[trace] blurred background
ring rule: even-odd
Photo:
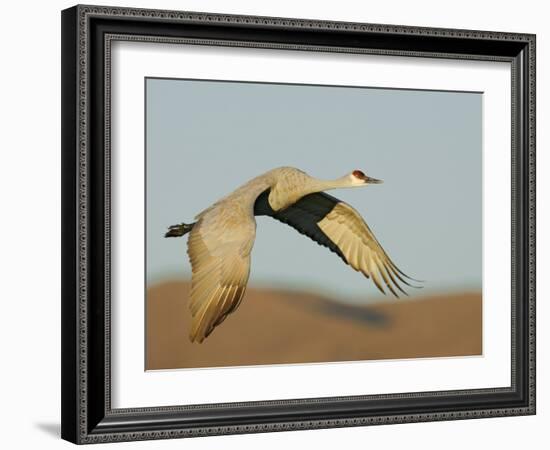
[[[163,79],[146,79],[146,369],[158,369],[470,355],[482,354],[482,215],[482,94],[474,93]],[[284,164],[297,167],[319,178],[337,178],[357,168],[385,183],[363,189],[331,191],[359,211],[395,263],[407,274],[425,281],[423,289],[409,289],[410,297],[399,300],[381,295],[370,281],[347,266],[332,253],[287,226],[267,217],[259,217],[249,288],[239,308],[202,344],[191,344],[188,339],[190,317],[187,302],[191,270],[186,253],[186,239],[164,239],[166,226],[191,221],[196,214],[252,177]]]

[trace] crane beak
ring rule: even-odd
[[[365,184],[379,184],[383,183],[383,181],[378,179],[373,178],[368,176],[365,176],[364,180],[365,182]]]

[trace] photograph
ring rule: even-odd
[[[401,89],[363,86],[292,84],[147,77],[144,82],[145,126],[145,346],[145,370],[157,370],[417,358],[472,357],[483,355],[482,236],[482,92]]]
[[[107,0],[96,4],[34,0],[4,4],[2,28],[2,177],[2,253],[4,260],[2,343],[2,449],[70,450],[86,444],[90,450],[372,450],[539,450],[549,441],[550,392],[543,380],[550,372],[548,287],[543,276],[550,271],[550,200],[550,160],[549,106],[550,43],[549,8],[545,2],[398,0],[382,2],[291,0]]]
[[[61,11],[61,316],[61,437],[76,444],[166,439],[534,415],[536,411],[535,272],[536,28],[479,27],[472,18],[443,27],[416,19],[402,25],[366,17],[330,19],[308,14],[272,16],[225,12],[76,4]]]

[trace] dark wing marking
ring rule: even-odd
[[[270,216],[290,226],[295,229],[300,233],[307,236],[321,245],[326,247],[336,254],[347,264],[348,262],[343,254],[336,244],[328,238],[324,232],[316,225],[341,201],[323,192],[310,194],[305,196],[289,207],[276,213],[269,204],[268,199],[270,190],[268,189],[261,194],[256,200],[253,213],[257,216],[265,215]]]
[[[288,225],[334,252],[346,263],[372,280],[379,290],[385,294],[382,284],[385,284],[391,293],[398,297],[394,287],[403,293],[407,294],[398,283],[401,282],[411,287],[418,287],[410,284],[406,279],[413,280],[399,269],[388,256],[360,214],[349,205],[323,192],[316,193],[305,196],[294,204],[281,211],[274,211],[269,204],[268,200],[269,190],[265,190],[257,199],[254,210],[255,215],[268,215]]]

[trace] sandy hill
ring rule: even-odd
[[[465,293],[456,295],[434,296],[416,300],[393,300],[370,306],[354,306],[306,293],[267,290],[249,289],[238,310],[227,318],[203,344],[190,344],[188,337],[190,314],[187,308],[189,282],[174,281],[155,285],[147,290],[146,369],[156,369],[340,361],[471,355],[481,354],[482,312],[481,293]]]

